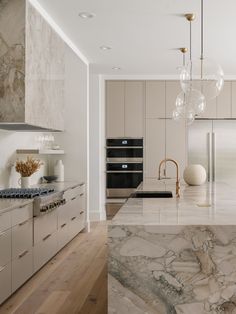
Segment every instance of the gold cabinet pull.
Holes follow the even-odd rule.
[[[85,212],[83,211],[81,211],[80,214],[81,215]]]
[[[18,258],[20,259],[21,258],[25,256],[28,252],[28,250],[24,251],[23,253],[19,254]]]
[[[28,222],[28,220],[27,220],[25,221],[24,221],[18,224],[20,226],[22,226]]]
[[[65,223],[61,225],[61,228],[63,228],[68,224]]]
[[[76,219],[76,216],[75,216],[71,218],[72,221]]]
[[[43,238],[43,241],[46,241],[50,236],[51,238],[51,234],[49,234]]]

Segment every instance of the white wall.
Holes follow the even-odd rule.
[[[101,220],[105,219],[105,192],[103,186],[105,186],[105,173],[104,162],[105,158],[104,154],[105,148],[104,135],[104,121],[103,117],[104,109],[103,111],[102,92],[102,81],[100,75],[90,74],[90,116],[89,120],[90,128],[90,135],[89,139],[90,151],[90,193],[90,220]]]
[[[16,155],[16,149],[27,148],[38,148],[38,143],[36,137],[42,133],[31,132],[33,133],[27,132],[13,132],[0,130],[0,188],[5,188],[11,186],[17,186],[17,182],[20,176],[14,172],[10,179],[10,168],[9,166],[15,162],[17,158],[21,159],[25,159],[27,157],[23,155]],[[41,167],[40,171],[33,176],[30,183],[35,184],[40,180],[38,179],[46,173],[47,169],[47,160],[41,156],[41,160],[44,162],[44,166]],[[39,158],[39,156],[34,156],[35,158]]]

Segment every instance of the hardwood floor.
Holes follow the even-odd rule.
[[[0,314],[82,314],[107,314],[107,226],[105,222],[100,222],[92,224],[90,233],[82,233],[74,239],[33,277],[0,307]]]

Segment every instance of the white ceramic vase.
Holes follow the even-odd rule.
[[[21,177],[19,180],[19,184],[21,187],[22,188],[29,188],[30,186],[30,177]]]
[[[62,160],[57,160],[57,161],[54,168],[54,175],[58,176],[57,177],[57,180],[55,181],[62,182],[64,181],[64,166]]]
[[[185,168],[183,176],[185,181],[188,185],[197,186],[204,184],[206,180],[206,171],[204,167],[202,165],[198,164],[193,164],[191,165],[190,165]]]

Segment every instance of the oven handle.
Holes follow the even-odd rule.
[[[109,149],[128,149],[126,148],[131,149],[141,149],[144,147],[142,146],[107,146],[104,148]]]
[[[143,171],[141,170],[139,171],[106,171],[106,173],[143,173]]]

